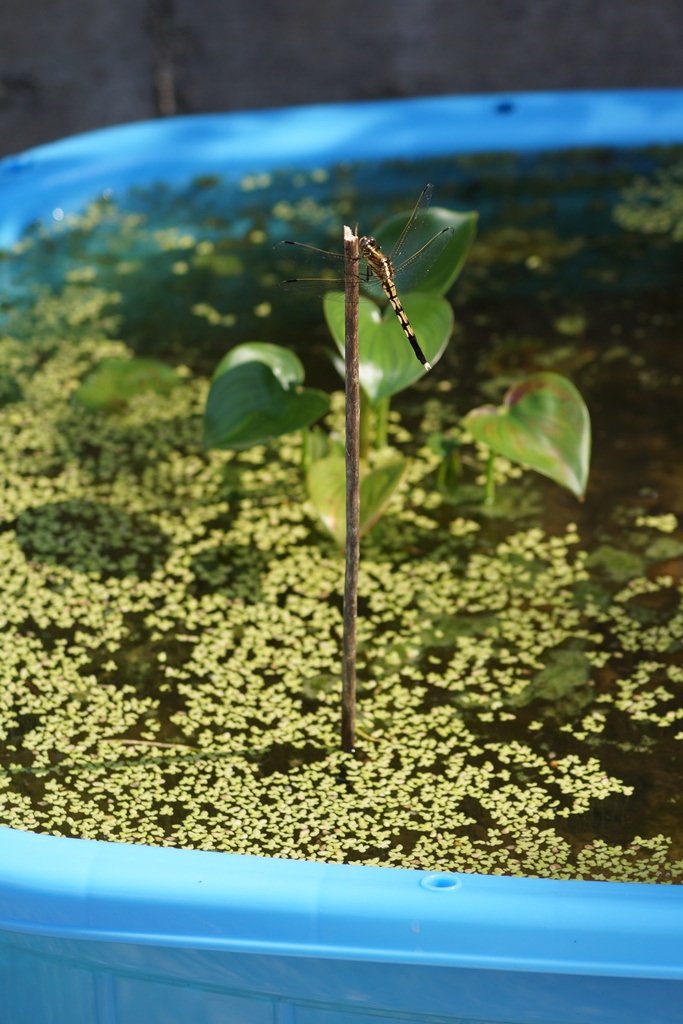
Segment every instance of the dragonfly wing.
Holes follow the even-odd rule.
[[[429,206],[434,188],[433,184],[427,184],[421,194],[411,215],[392,249],[390,256],[391,260],[394,265],[401,262],[401,256],[405,254],[409,255],[411,239],[418,237],[419,228],[423,222]]]
[[[294,241],[282,241],[272,246],[276,255],[282,261],[285,268],[289,266],[296,269],[307,269],[316,268],[319,273],[322,268],[331,269],[338,275],[343,275],[344,256],[339,254]]]
[[[343,255],[293,241],[283,241],[274,246],[275,253],[282,258],[282,270],[292,276],[279,283],[282,289],[304,295],[325,295],[331,292],[339,292],[343,301],[344,281],[344,259]],[[368,276],[366,260],[359,259],[359,276],[360,286],[363,292],[372,296],[382,296],[382,287],[372,274]]]
[[[451,227],[447,227],[435,235],[416,252],[397,267],[394,272],[395,286],[403,292],[411,291],[422,281],[452,238],[455,230]]]
[[[345,278],[297,278],[284,280],[278,283],[279,289],[299,295],[320,296],[330,295],[341,302],[345,301]],[[363,279],[359,282],[361,293],[375,300],[379,299],[384,300],[385,294],[380,283],[376,278],[372,277],[369,282]]]
[[[283,241],[273,246],[277,254],[282,258],[284,271],[290,275],[281,285],[285,290],[305,294],[323,295],[331,292],[344,291],[344,258],[342,254],[332,252],[294,241]],[[453,229],[445,229],[419,248],[416,253],[410,251],[419,241],[419,231],[428,210],[434,186],[428,183],[423,190],[409,218],[392,250],[390,257],[394,267],[395,284],[403,290],[410,290],[425,276],[453,234]],[[359,261],[359,279],[362,292],[373,298],[380,298],[384,295],[381,283],[369,270],[366,262],[362,257]]]
[[[344,290],[344,261],[341,255],[301,243],[290,241],[282,241],[274,246],[275,253],[281,260],[281,269],[289,276],[278,285],[284,290],[303,295],[314,295],[321,296],[330,291]]]
[[[287,279],[279,282],[278,287],[285,291],[303,295],[321,296],[325,295],[329,292],[338,292],[343,299],[344,282],[344,278],[297,278],[295,279]]]

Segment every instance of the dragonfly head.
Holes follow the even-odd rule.
[[[361,255],[365,257],[369,257],[375,256],[375,258],[380,257],[383,255],[379,244],[375,238],[371,236],[364,236],[359,239],[359,247]]]

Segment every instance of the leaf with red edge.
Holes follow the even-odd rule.
[[[476,439],[484,443],[493,451],[549,477],[582,499],[587,485],[591,450],[591,429],[589,413],[581,395],[570,381],[556,373],[544,372],[528,376],[508,391],[501,407],[485,406],[472,410],[464,419],[465,426]]]

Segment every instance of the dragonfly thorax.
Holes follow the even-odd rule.
[[[376,239],[371,236],[362,236],[359,240],[359,247],[361,255],[367,262],[373,273],[380,278],[393,276],[393,267],[390,259],[385,255]]]

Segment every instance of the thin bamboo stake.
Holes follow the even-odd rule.
[[[345,279],[345,390],[346,434],[345,452],[346,460],[346,559],[343,616],[342,713],[342,750],[349,752],[354,751],[356,734],[356,633],[359,555],[360,491],[359,453],[360,449],[360,399],[358,345],[358,313],[359,291],[358,264],[359,252],[358,237],[345,225],[344,232]]]

